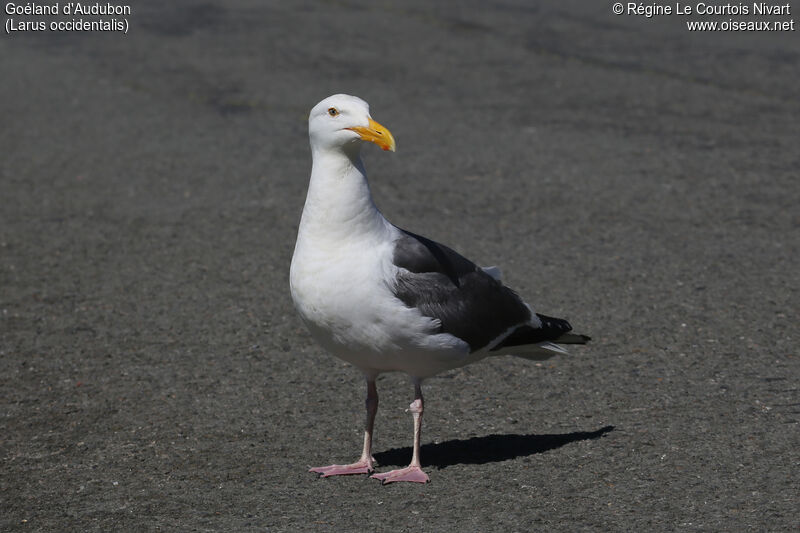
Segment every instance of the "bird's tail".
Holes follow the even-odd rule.
[[[566,333],[553,340],[555,342],[565,344],[585,344],[592,339],[586,335],[570,333]]]
[[[553,341],[547,341],[534,344],[516,346],[507,348],[507,354],[526,359],[539,361],[548,359],[559,354],[569,354],[568,350],[559,344],[586,344],[591,338],[585,335],[568,333],[559,337]]]

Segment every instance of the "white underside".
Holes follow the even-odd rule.
[[[313,235],[299,235],[290,273],[290,286],[296,308],[317,342],[334,355],[371,374],[389,371],[402,371],[420,379],[476,360],[467,343],[447,333],[437,333],[440,325],[437,319],[423,316],[417,309],[406,307],[393,293],[389,280],[395,279],[399,269],[391,262],[394,241],[400,236],[399,230],[386,221],[382,234],[369,233],[338,241],[336,246],[329,246]]]

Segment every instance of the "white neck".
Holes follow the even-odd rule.
[[[299,229],[300,237],[304,234],[319,234],[339,239],[356,238],[364,234],[380,231],[387,223],[373,202],[360,154],[360,147],[356,145],[348,151],[338,150],[312,149],[313,164],[308,192]]]

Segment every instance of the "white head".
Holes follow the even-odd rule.
[[[390,131],[372,119],[369,113],[369,105],[363,100],[357,97],[343,94],[337,94],[324,99],[311,110],[309,117],[309,135],[312,149],[335,150],[344,150],[351,145],[357,149],[364,141],[373,142],[385,150],[395,151],[395,141]]]

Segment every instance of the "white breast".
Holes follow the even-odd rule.
[[[438,334],[438,320],[420,315],[418,310],[406,307],[392,292],[390,284],[398,270],[391,262],[394,238],[366,236],[341,241],[333,248],[328,242],[313,235],[303,235],[301,230],[292,261],[290,276],[291,291],[295,306],[317,342],[334,355],[366,371],[384,371],[399,370],[422,376],[459,366],[469,351],[465,343],[448,334]],[[397,232],[396,228],[387,223],[387,232]]]

